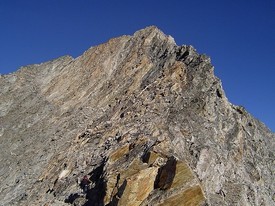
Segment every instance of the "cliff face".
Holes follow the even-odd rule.
[[[91,48],[76,59],[67,56],[45,63],[24,67],[15,73],[8,75],[0,76],[0,192],[0,205],[162,205],[275,205],[275,196],[274,135],[260,122],[252,117],[244,108],[232,105],[228,101],[221,86],[221,82],[213,73],[213,68],[207,56],[198,54],[192,46],[177,46],[172,37],[165,35],[154,26],[137,32],[132,36],[124,36],[113,39],[104,44]],[[79,183],[84,174],[89,176],[91,182],[87,194],[82,194]]]

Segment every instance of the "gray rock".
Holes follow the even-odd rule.
[[[192,46],[177,46],[172,37],[167,36],[155,27],[149,27],[136,32],[133,36],[124,36],[112,39],[106,43],[89,49],[76,59],[66,56],[42,64],[23,67],[15,73],[0,76],[0,163],[0,205],[166,205],[275,205],[274,134],[267,127],[257,120],[242,107],[229,104],[220,81],[215,75],[209,57],[198,54]],[[85,174],[90,177],[91,183],[87,194],[83,196],[79,183]]]

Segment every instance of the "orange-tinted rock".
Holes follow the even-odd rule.
[[[150,165],[151,165],[156,161],[159,156],[160,158],[160,155],[155,152],[151,151],[151,152],[146,153],[144,157],[143,156],[143,161]]]
[[[190,168],[187,164],[181,161],[177,161],[174,157],[170,157],[164,166],[163,166],[159,169],[159,173],[157,178],[155,187],[158,188],[162,189],[177,188],[182,186],[191,181],[196,178],[195,177]]]
[[[185,163],[181,161],[178,161],[176,165],[176,169],[174,178],[171,185],[171,188],[177,188],[182,186],[192,181],[196,178],[194,173],[192,171],[190,167]]]
[[[154,183],[157,172],[157,168],[152,167],[140,171],[140,172],[126,179],[126,186],[124,191],[120,199],[119,200],[118,205],[124,206],[125,205],[134,206],[138,206],[147,198],[150,193],[150,192],[154,190]]]
[[[121,158],[127,154],[128,154],[129,150],[129,145],[125,145],[123,146],[120,148],[119,148],[112,153],[109,158],[110,160],[110,162],[114,162]]]
[[[163,203],[159,204],[159,206],[198,206],[202,205],[205,201],[205,198],[201,189],[200,186],[196,186],[186,190],[179,194],[177,194],[167,198]]]

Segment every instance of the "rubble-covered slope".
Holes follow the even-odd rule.
[[[254,118],[243,108],[229,103],[221,86],[221,82],[214,74],[210,60],[207,56],[198,54],[192,46],[177,46],[172,37],[167,36],[154,26],[136,32],[133,36],[124,36],[112,39],[106,43],[90,49],[76,59],[67,56],[45,63],[23,67],[14,74],[0,76],[0,163],[0,205],[163,205],[275,205],[274,135],[260,122]],[[83,175],[88,175],[91,182],[87,194],[82,194],[79,183]]]

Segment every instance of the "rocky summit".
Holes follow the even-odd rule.
[[[162,206],[231,205],[275,205],[275,153],[275,135],[266,126],[256,119],[242,107],[230,104],[221,86],[221,81],[214,75],[213,67],[208,56],[198,54],[192,46],[177,46],[173,38],[164,34],[157,27],[148,27],[133,34],[112,39],[106,43],[89,49],[76,59],[66,56],[48,62],[22,67],[15,73],[0,76],[0,206],[25,205],[64,206],[74,205],[111,206],[134,206],[157,205]],[[85,175],[89,179],[82,180]]]

